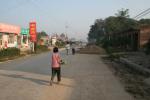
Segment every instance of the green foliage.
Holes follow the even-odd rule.
[[[37,52],[41,52],[48,51],[49,50],[47,46],[45,45],[37,45],[36,48]]]
[[[129,17],[129,9],[123,9],[122,7],[122,9],[118,11],[118,13],[114,14],[118,17],[130,18]]]
[[[116,33],[117,33],[125,31],[131,29],[137,29],[138,28],[138,24],[137,21],[134,20],[129,18],[121,17],[123,18],[117,17],[111,17],[113,16],[106,18],[105,21],[105,27],[106,33],[111,33],[109,34]]]
[[[43,32],[38,32],[37,35],[37,39],[40,40],[42,36],[48,36],[46,32],[42,31]]]
[[[119,58],[123,55],[113,53],[117,51],[115,49],[111,47],[107,47],[106,49],[107,55],[108,53],[108,58],[112,61],[116,59],[121,59]]]
[[[118,34],[122,32],[130,30],[134,30],[138,29],[139,25],[139,22],[133,19],[129,18],[129,10],[127,9],[122,9],[115,15],[117,16],[110,16],[104,19],[105,20],[99,19],[97,19],[94,24],[95,25],[92,25],[90,30],[88,34],[88,38],[89,42],[94,41],[97,45],[101,45],[105,48],[109,47],[113,47],[117,49],[118,48],[126,48],[125,46],[129,45],[131,44],[129,38],[127,37],[122,37],[116,34]]]
[[[20,50],[17,48],[6,48],[8,49],[4,49],[0,50],[0,58],[9,57],[17,56],[20,55]]]
[[[102,39],[106,34],[110,34],[122,32],[130,29],[137,29],[139,24],[138,23],[136,20],[129,18],[129,10],[127,9],[123,9],[119,11],[118,12],[116,15],[117,16],[111,16],[103,20],[104,19],[96,19],[95,23],[94,24],[93,26],[92,24],[90,30],[88,34],[88,38],[89,42],[92,40],[96,41],[96,43],[100,43],[101,39],[102,41],[101,37]]]
[[[142,25],[150,25],[150,19],[141,19],[140,21],[139,19],[139,24]]]
[[[103,48],[107,48],[112,45],[111,41],[107,38],[109,37],[104,37],[101,41],[102,46]]]
[[[64,47],[66,43],[62,41],[57,41],[56,44],[56,46],[60,48]]]
[[[113,53],[109,54],[109,56],[108,56],[111,61],[115,61],[113,60],[118,59],[120,58],[120,55],[118,54],[111,54]]]
[[[89,32],[88,37],[89,42],[93,41],[94,40],[95,42],[96,39],[100,39],[100,36],[101,38],[104,34],[104,20],[100,19],[97,19],[94,24],[95,25],[91,25],[91,28]]]

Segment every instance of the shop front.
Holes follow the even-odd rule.
[[[29,33],[29,29],[26,29],[22,28],[21,31],[21,48],[24,48],[29,49],[30,47],[30,42],[29,39],[30,41]]]
[[[0,46],[1,50],[3,48],[13,47],[17,47],[18,49],[18,37],[20,33],[20,28],[21,27],[12,25],[1,23],[0,24]]]

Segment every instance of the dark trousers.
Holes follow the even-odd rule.
[[[75,55],[75,48],[72,48],[72,54]]]
[[[60,81],[61,81],[61,68],[60,67],[58,68],[52,68],[52,75],[51,80],[53,81],[56,74],[57,74],[57,80]]]

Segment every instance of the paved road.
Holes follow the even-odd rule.
[[[50,58],[52,53],[50,52],[46,52],[48,53],[45,53],[38,55],[27,56],[27,57],[17,59],[12,61],[8,61],[6,62],[0,63],[0,69],[3,70],[10,70],[19,71],[28,72],[40,74],[50,75],[51,71],[50,67],[51,63],[50,65],[51,60]],[[63,52],[61,52],[61,55],[63,56],[66,54]]]
[[[50,65],[50,53],[45,53],[36,56],[26,57],[22,59],[18,59],[14,61],[3,63],[0,64],[0,100],[133,100],[133,99],[129,94],[125,92],[122,86],[118,80],[117,80],[109,69],[102,61],[99,55],[87,55],[81,54],[65,56],[64,52],[61,56],[67,60],[67,64],[62,66],[62,80],[60,84],[53,84],[53,86],[49,86],[50,72],[49,63]]]

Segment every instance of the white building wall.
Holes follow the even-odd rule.
[[[8,47],[17,47],[17,35],[15,35],[14,38],[14,43],[8,43]]]
[[[8,45],[8,35],[7,34],[3,34],[2,39],[2,48],[5,48],[5,43],[7,42]]]
[[[8,43],[8,38],[9,38],[8,34],[3,34],[2,39],[3,45],[2,43],[2,48],[6,48],[6,43],[7,45],[7,47],[17,47],[17,35],[14,36],[14,43]]]
[[[57,41],[57,39],[56,38],[52,38],[52,45],[55,45]]]

